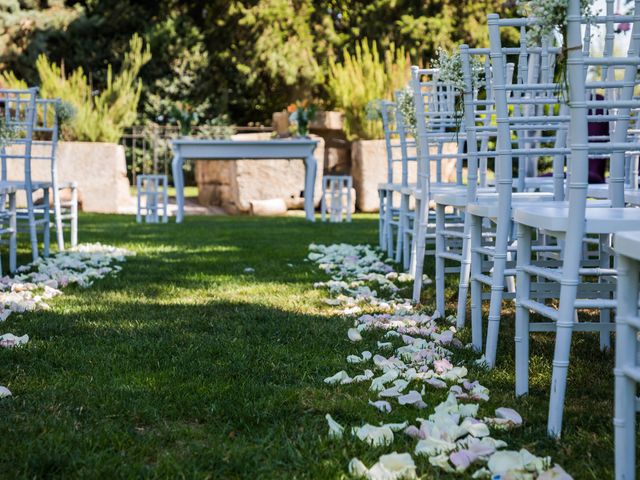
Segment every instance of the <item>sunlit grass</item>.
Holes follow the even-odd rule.
[[[338,317],[322,301],[324,293],[311,287],[324,275],[305,259],[308,243],[376,243],[377,217],[357,215],[353,224],[311,224],[300,218],[188,217],[183,225],[137,225],[133,216],[82,215],[80,223],[81,241],[110,243],[137,251],[117,277],[98,281],[91,290],[68,289],[49,311],[10,316],[2,331],[31,335],[32,341],[24,348],[0,351],[0,383],[11,388],[15,397],[0,401],[3,447],[0,451],[0,471],[7,477],[111,478],[115,477],[210,478],[341,478],[352,455],[361,457],[368,465],[390,448],[370,448],[351,438],[339,443],[327,439],[326,412],[348,426],[382,421],[383,416],[365,404],[371,396],[367,385],[328,387],[321,380],[346,367],[345,356],[375,346],[377,338],[370,334],[356,347],[345,339],[350,320]],[[612,355],[599,353],[597,336],[579,334],[574,345],[564,435],[560,444],[547,439],[545,432],[552,344],[552,335],[536,335],[532,344],[531,396],[517,400],[513,397],[513,318],[508,316],[500,340],[499,367],[491,373],[472,368],[470,375],[491,389],[491,398],[479,414],[490,415],[497,406],[512,406],[522,413],[526,425],[510,434],[496,434],[515,448],[527,448],[539,455],[550,455],[577,478],[612,478]],[[398,421],[426,415],[409,407],[396,407],[384,420]],[[424,458],[416,461],[426,478],[457,478],[434,471]],[[398,435],[392,450],[411,451],[416,441]],[[427,310],[433,309],[433,286],[423,293]],[[450,313],[454,311],[455,289],[448,290]],[[443,396],[436,391],[427,397],[432,405]]]

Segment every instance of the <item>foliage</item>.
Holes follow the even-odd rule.
[[[121,70],[114,77],[111,65],[107,66],[107,81],[104,89],[99,92],[93,91],[82,68],[75,69],[69,76],[65,76],[60,66],[50,62],[45,55],[41,55],[36,62],[36,67],[40,81],[40,94],[45,98],[60,98],[67,103],[75,110],[75,114],[69,126],[69,140],[90,141],[118,142],[125,128],[133,124],[137,117],[137,108],[142,89],[142,80],[138,78],[140,70],[150,59],[149,49],[144,47],[143,41],[137,34],[130,39],[130,51],[125,54]],[[18,80],[12,72],[5,72],[2,77],[5,83],[12,85],[17,84],[22,87],[25,83]]]
[[[137,33],[150,44],[153,57],[141,73],[144,86],[139,109],[149,121],[166,114],[171,105],[178,101],[189,102],[202,119],[228,113],[233,123],[267,122],[271,114],[298,99],[312,99],[320,108],[329,109],[335,106],[326,85],[331,63],[342,63],[344,49],[352,53],[361,38],[375,39],[381,53],[392,45],[403,46],[415,63],[425,65],[440,46],[449,50],[462,41],[478,47],[488,46],[486,14],[492,12],[508,15],[514,10],[501,0],[291,0],[183,0],[0,0],[0,69],[9,68],[31,85],[37,82],[36,59],[41,52],[67,72],[82,67],[93,90],[104,90],[107,83],[106,64],[118,70],[132,34]]]
[[[406,85],[410,71],[410,60],[403,48],[396,49],[394,44],[384,52],[384,58],[381,58],[375,40],[370,46],[367,38],[356,44],[353,56],[346,48],[343,53],[344,60],[340,62],[330,61],[330,73],[328,81],[329,94],[336,107],[344,111],[345,117],[344,127],[348,138],[371,139],[382,138],[383,132],[381,123],[367,118],[366,107],[372,100],[383,99],[392,99],[394,91]]]
[[[287,109],[290,114],[289,119],[290,122],[296,124],[296,134],[303,137],[308,135],[310,121],[314,120],[316,113],[316,109],[315,105],[311,104],[307,101],[304,101],[289,105]]]

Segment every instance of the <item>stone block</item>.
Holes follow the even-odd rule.
[[[212,205],[221,206],[229,213],[243,212],[249,213],[251,201],[281,199],[290,207],[303,203],[300,194],[304,191],[305,177],[304,160],[284,160],[280,159],[266,160],[239,159],[222,161],[196,161],[196,176],[199,192],[199,202],[207,206]],[[324,141],[320,137],[312,137],[320,142],[314,154],[318,165],[314,198],[317,206],[320,200],[322,182],[324,151]],[[256,133],[254,134],[240,134],[233,136],[233,140],[266,140],[270,138],[270,133]]]
[[[117,213],[126,209],[133,202],[129,189],[129,184],[126,173],[126,163],[124,147],[119,144],[95,142],[58,142],[57,159],[59,182],[64,183],[73,181],[77,183],[81,209],[87,212],[110,213]],[[50,161],[32,159],[32,180],[51,181]],[[8,180],[24,180],[24,162],[20,160],[7,160]],[[42,145],[34,145],[31,152],[34,157],[46,155],[50,148]],[[18,197],[18,204],[26,204],[26,197],[22,195]],[[12,146],[8,152],[19,152],[20,147]]]
[[[379,198],[377,189],[379,184],[388,182],[388,167],[385,140],[359,140],[352,143],[352,172],[354,187],[356,191],[356,204],[358,209],[363,212],[377,212],[379,208]],[[456,159],[447,159],[442,162],[441,174],[443,182],[454,182],[456,178]],[[413,184],[417,183],[417,162],[410,162],[408,170],[408,183]],[[402,179],[402,165],[400,161],[393,163],[393,183],[400,183]],[[443,148],[444,152],[456,152],[457,146],[454,142],[445,144]],[[431,179],[436,179],[436,165],[431,164]],[[408,156],[415,156],[415,149],[408,152]]]

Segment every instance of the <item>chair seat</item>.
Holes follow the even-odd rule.
[[[460,191],[456,189],[451,189],[453,190],[442,193],[435,194],[433,198],[436,204],[457,207],[466,207],[468,203],[467,196],[468,198],[467,190]],[[478,188],[478,195],[484,197],[489,197],[493,195],[497,198],[497,194],[494,188],[487,188]]]
[[[590,201],[586,210],[585,233],[602,234],[614,233],[620,231],[638,230],[640,226],[640,209],[630,208],[606,208],[606,202],[598,201]],[[559,232],[566,232],[569,222],[569,213],[568,202],[555,202],[551,205],[523,206],[514,208],[513,213],[514,220],[519,223],[540,229]]]
[[[626,231],[615,235],[614,242],[614,249],[617,253],[636,260],[640,261],[640,230],[636,230],[634,231]]]
[[[451,183],[447,184],[433,184],[430,186],[431,200],[436,195],[444,193],[465,193],[467,188],[465,185],[460,185]],[[414,189],[409,192],[403,191],[403,193],[410,194],[419,199],[423,199],[423,194],[422,190]]]
[[[554,177],[546,176],[544,177],[525,177],[525,189],[529,190],[533,189],[545,191],[553,191]],[[514,179],[513,183],[514,187],[518,184],[518,179]]]
[[[0,182],[0,186],[7,186],[12,187],[17,190],[26,190],[26,183],[23,181],[4,181]],[[51,188],[53,182],[47,181],[32,181],[32,190],[37,190],[42,189]]]
[[[496,218],[498,215],[498,198],[497,194],[489,193],[478,195],[478,201],[467,205],[467,211],[473,215],[490,218]],[[553,201],[553,194],[549,192],[514,192],[512,195],[512,210],[519,206],[525,206],[533,203],[548,202]]]
[[[626,190],[625,193],[625,199],[626,203],[636,206],[640,206],[640,190]]]
[[[382,183],[378,184],[378,190],[400,192],[403,187],[401,183]]]

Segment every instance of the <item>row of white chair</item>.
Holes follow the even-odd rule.
[[[549,435],[560,436],[573,331],[599,331],[601,348],[608,348],[614,324],[610,323],[611,312],[619,305],[617,338],[616,415],[617,478],[634,478],[635,464],[635,432],[636,382],[640,381],[635,333],[640,329],[638,314],[638,233],[620,233],[640,229],[640,209],[635,208],[638,188],[635,118],[640,103],[634,96],[640,48],[639,15],[613,16],[613,0],[607,0],[606,14],[590,19],[580,17],[580,0],[569,0],[568,32],[564,45],[554,45],[554,38],[540,39],[539,45],[531,46],[529,30],[536,24],[536,19],[501,19],[496,15],[488,15],[490,49],[461,48],[465,91],[452,93],[449,86],[439,81],[437,72],[415,69],[413,83],[418,124],[418,184],[415,190],[416,208],[411,265],[416,265],[414,300],[420,300],[424,246],[430,235],[430,220],[435,217],[436,308],[444,315],[445,262],[457,262],[459,273],[458,327],[466,325],[467,288],[471,287],[471,316],[472,344],[480,351],[483,347],[482,299],[490,299],[485,355],[489,366],[495,365],[504,298],[516,298],[516,395],[528,393],[529,337],[531,331],[554,331],[556,336],[548,422]],[[450,157],[467,163],[467,186],[443,185],[431,180],[429,162],[446,158],[438,147],[448,132],[448,141],[458,143],[458,151]],[[614,23],[632,22],[634,32],[627,55],[615,57],[612,43]],[[459,129],[450,124],[456,112],[420,101],[430,95],[448,97],[449,106],[458,94],[463,97],[464,117]],[[609,161],[610,178],[606,186],[589,187],[588,164],[593,157]],[[527,169],[541,159],[551,159],[552,176],[539,178],[527,177]],[[594,53],[589,30],[600,27],[607,31],[603,55]],[[521,42],[517,48],[502,47],[500,30],[516,28]],[[567,82],[555,82],[560,55],[566,55]],[[472,66],[483,65],[485,82],[479,85],[473,83]],[[610,246],[619,244],[623,271],[619,271]],[[486,163],[494,163],[495,183],[487,181]],[[597,322],[590,321],[583,311],[601,311]],[[459,211],[459,218],[447,222],[446,210]],[[589,124],[607,126],[595,134],[589,134]],[[539,314],[532,322],[530,312]],[[633,12],[640,12],[638,0]]]

